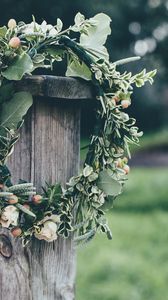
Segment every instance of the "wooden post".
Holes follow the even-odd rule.
[[[8,165],[14,177],[13,177],[15,184],[19,179],[23,179],[33,182],[39,191],[46,181],[50,183],[60,182],[63,184],[73,175],[78,174],[79,164],[80,122],[80,110],[79,99],[86,99],[92,97],[90,87],[84,82],[78,81],[75,79],[50,76],[34,76],[24,79],[17,87],[18,90],[29,90],[34,96],[34,104],[26,116],[24,126],[21,131],[20,139],[10,159]],[[23,249],[20,240],[12,238],[8,231],[0,229],[0,300],[70,300],[74,299],[75,266],[75,251],[72,239],[65,240],[60,238],[57,241],[50,243],[35,240],[27,247]]]

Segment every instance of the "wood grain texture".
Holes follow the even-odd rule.
[[[50,183],[60,182],[64,184],[71,176],[77,174],[79,165],[80,116],[80,109],[76,101],[68,101],[54,100],[50,98],[39,97],[34,100],[33,106],[29,111],[26,117],[24,126],[21,131],[21,136],[19,142],[15,145],[15,149],[8,163],[9,168],[13,174],[15,183],[20,179],[24,179],[28,181],[32,181],[40,192],[42,184],[44,186],[46,181]],[[42,242],[34,239],[28,247],[23,249],[19,240],[12,238],[8,231],[0,229],[0,233],[6,236],[6,242],[0,234],[0,299],[1,300],[69,300],[74,299],[75,266],[76,262],[74,245],[72,239],[64,240],[60,238],[56,241],[52,243]],[[7,256],[3,255],[6,250]],[[10,242],[12,248],[10,249]],[[10,254],[11,249],[11,258]]]
[[[85,81],[81,79],[77,79],[69,77],[61,77],[45,75],[37,75],[33,76],[28,76],[24,78],[20,81],[16,82],[15,86],[17,90],[29,91],[32,95],[49,97],[54,98],[69,99],[77,99],[75,100],[84,99],[89,99],[93,98],[94,94],[93,88],[90,83]]]

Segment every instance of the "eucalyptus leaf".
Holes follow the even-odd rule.
[[[30,57],[27,53],[23,53],[23,54],[19,56],[13,61],[11,65],[9,65],[7,69],[3,72],[2,73],[2,74],[6,79],[11,80],[21,80],[24,74],[28,74],[32,72],[33,68],[33,63]]]
[[[28,110],[31,106],[33,102],[33,100],[31,94],[27,92],[19,92],[14,94],[13,98],[9,101],[2,104],[2,109],[0,115],[0,125],[5,127],[17,129],[17,124],[21,121]]]
[[[122,187],[120,183],[116,180],[111,177],[106,170],[99,172],[98,184],[97,182],[97,184],[100,190],[102,190],[106,195],[115,196],[119,195],[121,192]]]

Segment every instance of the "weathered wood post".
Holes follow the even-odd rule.
[[[86,83],[70,78],[65,78],[50,76],[31,76],[19,82],[18,90],[28,90],[35,96],[33,106],[28,113],[25,120],[24,126],[21,131],[20,139],[12,155],[8,164],[16,182],[21,178],[33,182],[40,192],[46,181],[52,183],[59,182],[64,183],[73,175],[77,174],[79,166],[80,119],[80,106],[77,100],[91,98],[91,89]],[[20,241],[11,237],[7,230],[0,229],[0,300],[68,300],[74,299],[75,263],[75,251],[72,239],[64,240],[60,238],[56,242],[50,243],[34,240],[27,248],[23,248]]]

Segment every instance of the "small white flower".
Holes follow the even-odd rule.
[[[26,27],[23,31],[23,33],[28,34],[33,34],[35,32],[39,32],[40,30],[40,25],[39,24],[35,22],[31,22],[29,25],[28,23]]]
[[[1,223],[2,227],[6,227],[7,228],[11,225],[12,225],[16,226],[18,221],[19,213],[18,209],[14,206],[12,205],[8,205],[10,206],[5,207],[0,217],[0,225]]]
[[[52,221],[47,220],[49,221],[44,222],[40,230],[36,228],[35,237],[40,240],[44,240],[48,242],[51,242],[57,239],[57,233],[56,235],[57,228],[57,224]]]

